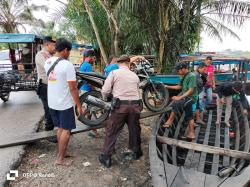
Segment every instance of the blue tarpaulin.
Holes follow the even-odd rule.
[[[40,37],[33,34],[17,34],[7,33],[5,34],[0,34],[0,43],[31,43],[36,41],[34,40],[41,39]]]

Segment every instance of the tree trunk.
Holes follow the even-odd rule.
[[[110,24],[110,28],[112,35],[111,34],[114,47],[114,52],[116,56],[118,56],[120,52],[119,45],[119,35],[120,31],[117,19],[112,12],[111,8],[109,4],[110,3],[106,1],[108,0],[100,0],[100,3],[105,11],[109,20],[110,18],[112,22],[112,24]],[[113,35],[113,30],[115,31]]]
[[[159,60],[158,73],[159,73],[165,68],[163,67],[164,59],[163,58],[165,50],[165,41],[161,39],[160,41],[159,52]]]
[[[164,0],[161,0],[160,5],[159,3],[160,9],[159,7],[160,13],[160,38],[159,55],[159,71],[163,72],[166,66],[167,65],[163,63],[167,62],[164,60],[165,54],[165,45],[167,38],[167,34],[169,27],[168,9],[168,5],[166,4],[165,4]]]
[[[84,5],[87,12],[89,16],[93,29],[95,33],[98,44],[99,45],[102,57],[106,65],[107,63],[108,65],[108,61],[107,56],[104,49],[101,39],[99,34],[98,29],[95,23],[91,9],[88,4],[87,0],[83,0]]]

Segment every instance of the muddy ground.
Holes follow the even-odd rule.
[[[27,146],[27,152],[23,159],[22,164],[17,168],[19,175],[14,182],[12,182],[8,185],[15,187],[25,186],[26,187],[44,187],[67,186],[102,187],[107,186],[132,187],[136,186],[147,187],[152,186],[151,180],[148,150],[149,140],[151,132],[151,126],[156,118],[150,118],[141,120],[142,134],[142,147],[144,155],[139,161],[127,161],[123,160],[122,155],[127,146],[128,136],[127,126],[126,125],[119,137],[116,147],[116,154],[112,156],[112,160],[113,164],[111,168],[105,168],[101,166],[98,160],[98,156],[102,148],[105,134],[103,129],[98,130],[100,137],[96,138],[91,137],[88,133],[82,133],[73,135],[71,138],[68,149],[70,154],[74,156],[72,159],[74,160],[73,165],[67,167],[65,166],[55,166],[54,163],[57,152],[57,144],[51,143],[46,140],[39,141],[31,145]]]

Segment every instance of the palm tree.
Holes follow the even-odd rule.
[[[25,31],[24,24],[35,25],[42,25],[44,21],[35,18],[32,13],[33,10],[43,10],[47,11],[47,7],[43,6],[29,5],[27,0],[2,0],[0,4],[0,10],[1,8],[0,15],[0,26],[3,32],[8,33],[12,33],[19,32],[19,26],[21,26]]]
[[[135,18],[140,19],[141,27],[148,31],[158,53],[159,61],[159,69],[164,72],[169,64],[171,67],[177,59],[178,54],[184,52],[192,52],[200,39],[200,34],[203,30],[212,36],[222,40],[221,34],[230,34],[235,37],[239,37],[227,26],[229,25],[238,26],[236,27],[242,26],[245,20],[249,18],[250,10],[250,3],[245,1],[227,0],[168,0],[170,1],[162,0],[120,0],[120,10],[133,14]]]
[[[105,21],[106,21],[104,14],[103,16],[104,11],[100,11],[100,7],[101,7],[100,3],[95,1],[81,0],[75,0],[68,2],[70,3],[65,3],[59,0],[55,0],[60,3],[61,3],[62,6],[54,12],[52,16],[55,21],[57,22],[63,18],[65,18],[69,21],[70,21],[72,25],[75,29],[77,33],[77,38],[79,39],[83,39],[88,42],[91,42],[92,44],[96,44],[99,46],[104,63],[106,64],[108,63],[107,54],[107,47],[106,47],[109,43],[104,41],[107,38],[109,38],[107,32],[103,29],[107,28],[105,26],[107,25]],[[93,12],[98,12],[98,14],[93,14]]]

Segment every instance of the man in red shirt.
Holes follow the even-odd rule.
[[[212,64],[212,58],[211,56],[207,56],[206,60],[205,61],[206,67],[207,65],[205,72],[207,75],[207,81],[204,87],[203,95],[204,93],[206,96],[206,101],[203,106],[204,108],[209,104],[212,102],[212,97],[213,89],[214,91],[216,84],[215,86],[214,71],[214,66]]]

